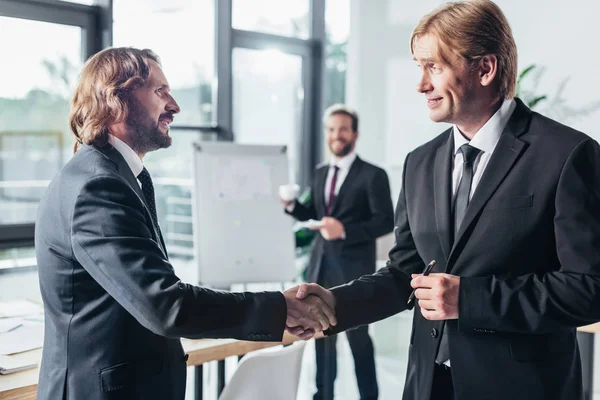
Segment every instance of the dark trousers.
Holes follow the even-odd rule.
[[[454,400],[454,392],[452,379],[451,368],[447,367],[443,365],[441,366],[436,364],[434,368],[434,375],[432,385],[432,390],[430,400]]]
[[[356,377],[361,400],[376,400],[378,396],[378,386],[376,376],[374,350],[373,343],[368,332],[368,326],[362,326],[346,332],[347,337],[354,360]],[[316,375],[317,392],[313,400],[332,400],[334,384],[337,373],[336,335],[320,339],[315,341],[317,370]],[[323,287],[332,287],[343,283],[343,279],[339,278],[339,270],[333,268],[342,267],[324,257],[319,282]]]
[[[363,326],[346,332],[354,360],[356,377],[361,400],[374,400],[378,398],[378,384],[377,386],[373,344],[369,335],[367,326]],[[317,369],[316,380],[317,392],[314,397],[315,400],[332,400],[334,384],[337,373],[336,336],[333,336],[322,339],[316,340],[315,344],[316,348],[316,355]],[[331,393],[326,394],[328,388]]]

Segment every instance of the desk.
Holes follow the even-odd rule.
[[[189,356],[187,363],[188,366],[196,366],[201,371],[202,364],[210,361],[223,360],[228,357],[242,355],[252,351],[264,348],[271,347],[281,344],[288,344],[300,339],[285,332],[282,342],[256,342],[242,341],[231,339],[206,339],[194,340],[182,339],[182,343],[184,350]],[[7,375],[0,375],[0,400],[35,400],[36,396],[39,368],[35,368]],[[12,356],[30,360],[35,360],[39,361],[41,358],[42,349],[37,349]],[[202,385],[195,385],[198,392],[198,386]]]

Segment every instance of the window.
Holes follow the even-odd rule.
[[[301,134],[304,93],[302,82],[302,57],[273,50],[259,50],[235,48],[232,56],[233,72],[233,130],[237,143],[248,144],[287,145],[290,173],[290,182],[297,182],[298,144]]]
[[[292,1],[270,0],[233,0],[233,7],[232,24],[234,29],[261,32],[284,36],[296,37],[303,39],[308,39],[309,35],[309,0],[296,0]]]
[[[113,7],[114,22],[113,29],[113,46],[129,46],[151,49],[159,55],[165,75],[170,84],[173,95],[181,108],[181,113],[175,117],[175,124],[189,126],[211,125],[215,117],[212,93],[216,81],[214,77],[214,0],[181,0],[165,2],[160,0],[129,0],[125,1],[115,1]]]
[[[0,210],[0,225],[34,223],[38,202],[47,184],[71,156],[73,139],[68,126],[69,102],[77,77],[82,65],[82,29],[78,27],[4,17],[0,17],[0,37],[21,39],[17,40],[4,40],[0,42],[0,53],[5,54],[19,54],[19,63],[3,63],[1,67],[3,83],[0,87]],[[46,40],[40,41],[40,36]]]
[[[324,106],[327,107],[335,103],[345,103],[345,97],[346,76],[347,62],[347,49],[349,33],[350,11],[350,7],[349,0],[328,0],[326,10],[326,33],[325,62],[326,72],[324,85],[325,87],[325,102]]]

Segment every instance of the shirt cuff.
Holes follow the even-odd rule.
[[[292,213],[295,207],[295,202],[294,202],[292,203],[288,206],[285,207],[286,211],[291,213],[291,211]]]

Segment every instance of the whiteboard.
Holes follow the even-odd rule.
[[[288,183],[288,160],[285,146],[245,145],[228,142],[200,142],[194,144],[194,159],[192,199],[195,253],[199,268],[199,283],[220,288],[227,288],[236,283],[269,282],[288,282],[296,279],[295,259],[295,240],[293,230],[293,219],[286,215],[278,198],[278,189],[280,185]]]

